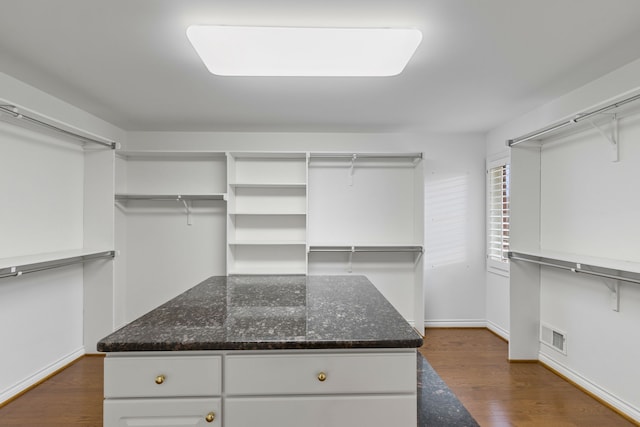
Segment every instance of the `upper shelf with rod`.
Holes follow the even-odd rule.
[[[309,252],[370,252],[399,252],[422,253],[424,250],[422,246],[418,245],[356,245],[352,246],[344,245],[309,245]]]
[[[115,194],[115,201],[143,200],[164,201],[170,200],[171,201],[179,201],[183,200],[187,201],[200,200],[226,200],[226,193],[217,193],[213,194],[196,194],[164,195],[156,194],[158,195],[146,194]]]
[[[567,271],[574,273],[591,275],[605,280],[604,283],[609,289],[611,293],[611,309],[615,311],[620,311],[620,295],[619,290],[621,282],[636,284],[640,284],[640,263],[636,262],[616,260],[545,251],[537,252],[519,252],[513,251],[508,254],[510,260],[535,264],[546,267],[550,267]]]
[[[537,263],[546,265],[551,264],[560,268],[564,267],[573,270],[579,269],[581,273],[590,273],[597,272],[596,269],[601,270],[608,270],[609,275],[616,273],[616,279],[625,280],[625,278],[622,274],[628,273],[630,275],[640,275],[640,263],[631,261],[620,260],[588,256],[550,251],[513,251],[509,252],[509,258],[514,260]],[[640,283],[639,278],[630,277],[632,282]]]
[[[0,278],[15,277],[25,274],[76,264],[98,259],[109,259],[115,257],[115,251],[110,250],[77,249],[79,250],[71,250],[39,254],[6,258],[0,259]]]
[[[606,104],[578,113],[567,119],[552,124],[537,130],[515,138],[507,140],[506,143],[509,147],[514,147],[520,144],[530,141],[534,141],[541,142],[552,137],[556,137],[566,132],[576,131],[579,124],[587,124],[597,130],[603,137],[613,147],[613,160],[617,161],[618,144],[617,133],[617,120],[623,115],[630,111],[635,111],[640,105],[640,94],[636,93]],[[607,135],[604,130],[593,121],[599,117],[607,117],[611,119],[612,123],[610,135]]]
[[[311,159],[388,159],[392,160],[397,159],[419,160],[423,158],[423,153],[310,153],[309,158]]]
[[[115,202],[140,201],[175,201],[180,203],[184,207],[187,218],[187,225],[192,225],[192,201],[227,201],[227,193],[214,193],[212,194],[189,194],[171,195],[149,194],[115,194]]]
[[[0,116],[8,117],[15,120],[17,124],[25,124],[30,125],[65,136],[83,143],[88,143],[95,144],[112,149],[120,147],[116,142],[94,136],[82,135],[80,131],[65,129],[61,124],[55,123],[51,123],[43,118],[37,117],[37,114],[27,112],[22,109],[10,104],[0,104]]]

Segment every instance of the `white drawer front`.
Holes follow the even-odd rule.
[[[371,427],[415,427],[417,423],[417,403],[415,395],[405,395],[385,396],[352,396],[332,397],[328,396],[279,398],[275,397],[257,398],[229,398],[225,400],[225,427],[247,427],[251,426],[272,427],[346,427],[362,426]]]
[[[414,351],[405,353],[384,353],[328,354],[232,355],[227,357],[225,363],[225,392],[229,395],[319,394],[342,393],[416,393],[416,356]]]
[[[143,357],[107,357],[104,366],[104,393],[106,398],[123,397],[170,397],[193,396],[216,396],[221,395],[221,356],[216,356],[147,356]]]
[[[189,399],[166,399],[104,400],[104,427],[156,427],[160,426],[167,427],[221,427],[221,402],[219,398],[200,399],[191,398]]]

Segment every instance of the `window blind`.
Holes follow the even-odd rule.
[[[510,214],[509,203],[509,177],[510,169],[509,164],[505,164],[489,169],[489,210],[488,255],[489,259],[502,262],[508,262],[509,240],[509,218]]]

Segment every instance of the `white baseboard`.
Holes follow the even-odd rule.
[[[490,321],[487,321],[486,324],[487,329],[494,333],[508,342],[509,340],[509,331],[508,331],[496,324]]]
[[[32,375],[13,385],[4,390],[0,391],[0,405],[25,390],[47,377],[47,376],[64,367],[85,354],[84,347],[82,347],[41,369]]]
[[[425,327],[438,328],[483,328],[487,327],[487,323],[485,320],[473,319],[438,319],[436,320],[425,320]]]
[[[564,365],[556,361],[544,354],[539,353],[539,361],[562,375],[620,412],[639,423],[640,421],[640,409],[632,406],[623,400],[619,398],[605,389],[592,382],[588,379]]]

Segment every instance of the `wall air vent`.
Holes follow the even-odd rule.
[[[541,324],[540,335],[540,339],[542,343],[554,349],[563,354],[567,355],[566,348],[566,333],[562,332],[551,326],[545,324]]]

